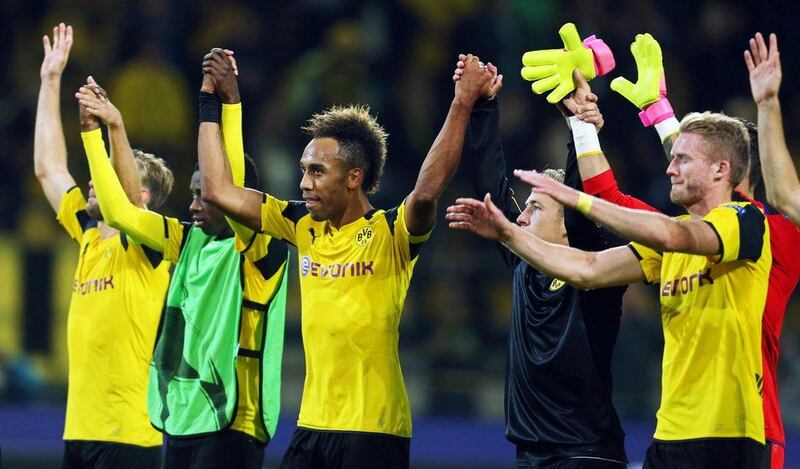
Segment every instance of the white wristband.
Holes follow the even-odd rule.
[[[678,134],[680,125],[679,121],[674,117],[670,117],[659,123],[654,125],[657,132],[662,143],[672,136]]]
[[[570,116],[569,120],[576,152],[577,158],[587,157],[593,155],[598,155],[602,153],[596,129],[594,125],[582,121],[574,116]]]

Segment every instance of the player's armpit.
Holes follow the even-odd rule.
[[[85,230],[90,226],[96,226],[96,222],[92,223],[92,220],[86,211],[86,200],[78,186],[73,186],[61,196],[58,209],[55,217],[68,233],[70,237],[80,244]]]
[[[284,201],[256,191],[251,191],[260,196],[259,203],[260,216],[259,221],[260,231],[268,235],[285,240],[292,244],[296,245],[296,230],[298,221],[309,213],[308,212],[303,202],[295,201]]]
[[[52,208],[58,212],[62,197],[72,188],[77,185],[74,179],[66,168],[51,168],[44,172],[37,172],[36,174],[45,195]]]
[[[789,203],[785,204],[784,210],[784,214],[790,218],[795,224],[800,225],[800,186],[791,195]]]

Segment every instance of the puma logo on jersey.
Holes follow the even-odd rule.
[[[676,296],[689,293],[694,289],[696,284],[698,288],[708,284],[714,284],[713,280],[711,276],[711,269],[708,268],[704,271],[698,271],[698,273],[694,273],[689,276],[685,276],[671,280],[666,281],[663,285],[661,295],[664,296]]]
[[[302,277],[336,278],[375,275],[374,268],[374,260],[327,264],[323,264],[313,261],[307,256],[303,256],[300,268]]]

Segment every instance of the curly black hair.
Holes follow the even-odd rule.
[[[364,178],[362,182],[362,189],[368,194],[372,194],[377,191],[383,171],[387,155],[387,141],[388,134],[370,113],[369,107],[360,105],[350,105],[346,106],[334,106],[322,112],[312,116],[303,130],[313,138],[334,138],[339,144],[338,154],[353,168],[362,168],[364,172]]]

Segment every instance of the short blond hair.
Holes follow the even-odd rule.
[[[545,169],[542,174],[555,180],[560,183],[564,183],[565,177],[565,171],[562,169],[554,169]]]
[[[152,154],[136,149],[132,149],[133,154],[141,180],[142,186],[148,189],[150,193],[150,200],[148,207],[152,209],[156,209],[162,206],[173,189],[174,181],[174,177],[172,172],[166,165],[165,161]]]
[[[540,173],[550,178],[555,180],[560,183],[564,183],[565,177],[565,171],[562,169],[554,169],[551,168],[543,170],[543,171]],[[563,218],[565,212],[563,204],[559,204],[560,208],[559,211],[559,215]]]
[[[750,139],[747,128],[741,121],[721,113],[707,111],[702,113],[693,112],[688,114],[681,120],[679,132],[696,134],[703,137],[703,147],[707,156],[714,161],[720,161],[725,160],[729,161],[731,169],[729,179],[732,187],[736,187],[743,179],[748,169]]]

